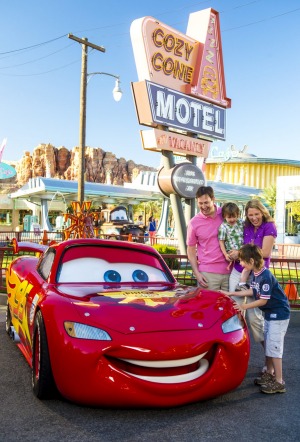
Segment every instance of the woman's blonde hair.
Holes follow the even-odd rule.
[[[274,222],[274,220],[271,216],[267,208],[262,204],[260,200],[256,199],[253,199],[248,201],[245,207],[245,212],[246,218],[245,223],[249,225],[251,223],[248,218],[248,210],[251,208],[259,210],[262,213],[263,217],[263,222]]]

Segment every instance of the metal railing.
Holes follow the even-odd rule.
[[[271,257],[270,269],[284,290],[288,298],[292,308],[300,308],[300,300],[299,296],[300,288],[300,258]],[[164,254],[163,257],[171,270],[178,283],[196,286],[197,282],[186,255],[178,255]]]
[[[0,247],[8,245],[13,238],[16,238],[18,242],[25,241],[40,243],[42,242],[45,235],[44,231],[40,230],[36,230],[34,231],[14,231],[8,232],[0,231]],[[54,240],[58,242],[63,241],[64,237],[63,231],[56,231],[54,232],[46,232],[47,241],[48,243]]]
[[[271,260],[270,269],[286,292],[292,307],[300,308],[300,301],[299,297],[300,285],[300,245],[286,244],[276,244]],[[5,275],[6,269],[13,258],[14,258],[12,248],[8,246],[13,237],[20,241],[29,241],[39,243],[43,242],[48,244],[52,241],[61,242],[64,238],[63,231],[47,232],[46,243],[44,232],[0,232],[0,291],[5,291]],[[182,284],[196,286],[197,282],[186,255],[176,254],[163,254],[164,258],[178,282]],[[115,240],[114,239],[128,240],[143,243],[148,243],[149,239],[147,236],[134,236],[126,235],[102,234],[99,238]],[[169,245],[170,238],[157,237],[155,243],[158,244]],[[175,240],[172,239],[170,244],[174,245]]]
[[[296,308],[300,308],[299,289],[300,291],[300,259],[296,258],[282,258],[272,257],[271,260],[270,269],[277,279],[278,281],[285,291],[289,300],[291,307]],[[176,279],[180,284],[196,286],[197,282],[186,255],[172,254],[165,254],[163,257]],[[5,275],[7,267],[14,257],[26,254],[27,256],[29,254],[21,251],[18,255],[14,255],[11,247],[6,246],[4,247],[0,247],[0,267],[1,271],[0,276],[0,291],[4,292],[6,291],[5,280]]]
[[[60,242],[65,239],[64,230],[58,230],[50,232],[38,230],[26,232],[12,231],[8,232],[0,230],[0,247],[6,246],[14,238],[16,238],[18,242],[23,241],[27,241],[39,243],[43,242],[46,232],[46,240],[48,244],[52,241]],[[272,254],[272,257],[277,258],[300,258],[300,244],[275,244]],[[130,241],[148,244],[150,244],[150,239],[148,235],[115,234],[111,233],[112,234],[106,233],[107,234],[100,233],[99,228],[95,228],[95,237],[102,239],[118,239],[126,241]],[[173,246],[178,249],[178,239],[172,236],[169,237],[157,236],[153,238],[153,243],[159,245]]]

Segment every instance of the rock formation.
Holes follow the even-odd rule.
[[[41,144],[34,149],[32,154],[26,151],[20,161],[16,162],[15,166],[17,174],[15,181],[19,187],[25,184],[30,178],[41,177],[47,177],[70,180],[78,180],[79,160],[79,148],[75,147],[70,151],[64,147],[57,148],[49,144]],[[143,170],[155,171],[157,169],[142,165],[137,165],[131,160],[127,161],[125,158],[117,158],[112,152],[106,152],[100,148],[85,147],[85,180],[89,182],[103,183],[121,185],[125,182],[131,182],[133,177]]]

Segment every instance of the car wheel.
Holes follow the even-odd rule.
[[[5,327],[6,331],[10,336],[10,329],[12,325],[12,322],[10,309],[8,304],[7,303],[6,316],[6,322]]]
[[[40,399],[44,399],[52,397],[56,391],[56,389],[52,373],[47,341],[46,331],[42,315],[39,310],[35,318],[33,340],[32,365],[32,386],[34,394]]]

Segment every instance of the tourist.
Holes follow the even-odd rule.
[[[277,232],[274,222],[267,209],[259,200],[253,199],[246,204],[245,211],[244,244],[254,244],[261,248],[266,268],[269,268],[270,259]],[[254,308],[247,312],[247,319],[255,341],[260,342],[264,345],[264,320],[260,309]],[[243,268],[238,261],[239,250],[232,250],[229,254],[234,261],[233,269],[230,275],[229,286],[229,291],[241,290],[243,287],[243,283],[240,283],[241,275]],[[236,302],[240,303],[244,302],[243,297],[239,297],[235,298]],[[253,298],[247,296],[245,302],[252,302]]]
[[[144,216],[140,215],[138,216],[138,220],[136,224],[141,227],[145,226],[144,225],[143,217]]]
[[[220,248],[218,238],[218,231],[220,226],[223,221],[222,214],[222,210],[215,205],[215,198],[212,186],[201,186],[196,193],[196,199],[200,212],[190,220],[187,230],[187,255],[193,271],[199,285],[203,288],[207,288],[211,290],[228,290],[229,276],[230,270],[227,268],[228,264]]]
[[[154,245],[155,243],[156,225],[156,223],[153,216],[150,216],[149,220],[148,229],[150,240],[150,245]]]
[[[247,244],[242,246],[239,252],[239,256],[240,264],[246,269],[251,272],[251,279],[250,288],[242,292],[229,291],[224,293],[230,296],[251,298],[251,302],[235,303],[235,309],[241,312],[259,308],[264,314],[264,333],[266,365],[266,371],[260,377],[255,379],[255,384],[260,386],[261,392],[269,394],[286,392],[285,383],[282,376],[282,359],[284,342],[284,338],[289,323],[290,313],[289,303],[283,290],[274,276],[266,267],[262,251],[258,246],[251,244]]]

